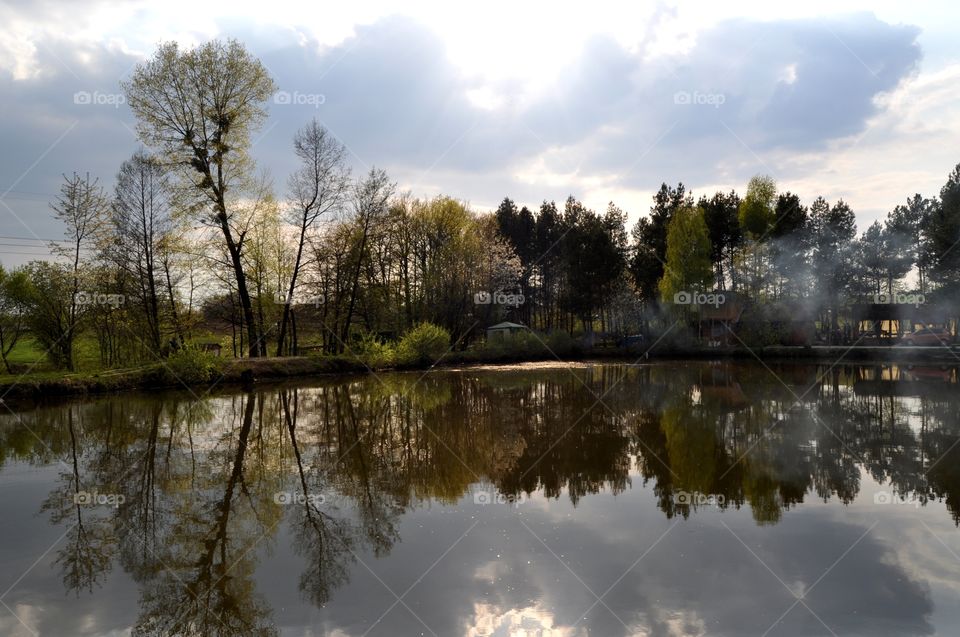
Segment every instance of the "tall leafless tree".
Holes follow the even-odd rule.
[[[356,234],[356,241],[353,253],[354,262],[351,276],[349,297],[345,317],[342,324],[338,350],[342,352],[348,342],[351,323],[358,295],[361,271],[365,261],[371,232],[386,218],[389,211],[389,202],[394,193],[396,186],[382,169],[372,168],[366,177],[358,181],[353,188],[352,202]]]
[[[289,222],[298,228],[297,247],[280,322],[276,353],[279,357],[283,353],[292,310],[291,306],[296,290],[304,253],[304,248],[308,235],[324,215],[338,211],[343,207],[349,194],[350,180],[350,171],[345,162],[346,150],[344,145],[314,119],[298,132],[294,139],[294,148],[301,165],[289,178]]]
[[[173,228],[171,216],[169,172],[157,159],[140,151],[123,163],[118,174],[110,217],[112,237],[105,247],[105,254],[109,260],[132,276],[137,287],[148,330],[149,342],[155,353],[161,350],[161,323],[160,296],[163,283],[159,278],[170,242],[168,238]]]
[[[60,346],[64,354],[62,361],[68,370],[74,371],[73,345],[80,319],[81,310],[82,254],[84,250],[94,248],[96,243],[100,241],[106,224],[109,203],[97,179],[91,179],[89,173],[82,177],[74,172],[69,178],[65,174],[59,197],[51,206],[57,219],[65,225],[65,242],[51,244],[51,252],[70,261],[71,282],[63,340]]]

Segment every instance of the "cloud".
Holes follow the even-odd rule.
[[[916,27],[889,24],[867,13],[819,20],[726,20],[704,30],[679,52],[657,53],[601,33],[583,38],[557,72],[531,83],[517,77],[488,77],[470,71],[452,61],[448,39],[416,19],[398,16],[379,18],[331,44],[297,28],[225,18],[214,25],[221,35],[240,38],[266,64],[291,103],[271,103],[269,121],[255,139],[254,154],[261,167],[270,170],[280,192],[294,165],[290,145],[295,130],[315,116],[349,147],[356,170],[383,166],[405,187],[421,195],[442,192],[489,207],[506,195],[531,205],[575,193],[597,208],[616,193],[628,200],[618,202],[635,215],[649,206],[648,194],[663,181],[683,181],[695,188],[743,186],[753,173],[769,172],[785,186],[810,185],[799,193],[807,200],[845,187],[837,157],[894,106],[882,99],[917,78],[921,57]],[[0,66],[0,131],[7,151],[0,156],[0,191],[17,184],[5,201],[37,236],[60,234],[47,209],[63,172],[89,171],[109,186],[119,163],[137,149],[132,116],[125,104],[115,104],[120,79],[129,74],[142,44],[135,38],[86,41],[37,23],[43,14],[35,12],[17,23],[31,25],[31,74]],[[905,144],[911,133],[889,127],[872,132],[870,143]],[[28,230],[0,206],[0,232],[22,234]],[[885,184],[904,190],[888,208],[916,189],[901,178]],[[90,94],[90,104],[74,104],[76,93]],[[919,157],[911,175],[930,169]],[[491,34],[490,46],[511,47]],[[530,39],[551,37],[549,33],[530,33]],[[938,180],[950,168],[937,167]],[[858,198],[847,196],[859,211]]]

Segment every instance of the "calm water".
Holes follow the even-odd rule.
[[[956,370],[660,362],[652,365],[394,374],[194,398],[188,393],[94,400],[0,416],[0,635],[430,635],[565,636],[678,635],[955,635],[960,633],[960,397]]]

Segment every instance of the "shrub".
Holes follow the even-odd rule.
[[[397,346],[396,353],[397,361],[401,364],[409,365],[431,363],[435,362],[446,353],[450,345],[450,335],[444,328],[425,322],[420,324],[405,334]]]
[[[366,334],[360,340],[351,350],[368,368],[377,369],[391,366],[396,363],[397,355],[395,349],[391,344],[382,342],[375,337],[377,336],[370,334]]]
[[[560,357],[580,354],[580,347],[570,335],[563,331],[557,330],[548,335],[537,332],[525,331],[493,338],[485,341],[475,348],[477,358],[485,360],[519,360]]]
[[[547,337],[546,341],[547,345],[552,352],[558,356],[572,355],[580,353],[580,346],[565,330],[555,330]]]
[[[484,353],[495,358],[523,358],[533,355],[541,355],[546,353],[546,349],[543,344],[542,339],[527,331],[517,332],[517,333],[501,335],[487,340],[481,349]]]
[[[163,369],[166,380],[173,382],[182,382],[187,384],[212,382],[222,374],[224,361],[210,352],[203,351],[196,347],[188,346],[174,352],[165,362]]]

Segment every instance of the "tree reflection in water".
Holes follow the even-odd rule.
[[[784,364],[771,372],[756,365],[690,363],[636,366],[608,365],[572,370],[442,372],[422,377],[400,374],[190,401],[180,395],[125,397],[50,407],[8,418],[0,429],[0,468],[7,457],[39,463],[60,462],[64,469],[58,487],[41,506],[53,524],[65,527],[66,537],[56,557],[67,590],[93,591],[117,561],[140,586],[140,609],[134,635],[275,635],[272,611],[255,585],[256,560],[275,543],[284,524],[304,565],[298,583],[303,596],[320,607],[348,580],[359,552],[386,555],[399,539],[398,526],[402,514],[424,500],[455,504],[479,481],[488,481],[506,496],[537,493],[574,502],[600,491],[622,492],[637,478],[650,485],[665,516],[692,516],[700,506],[749,507],[757,524],[772,524],[808,497],[849,503],[860,494],[861,470],[902,496],[943,501],[956,524],[960,518],[960,400],[955,369],[930,374],[893,367],[816,367]],[[83,493],[122,496],[111,506],[89,506],[76,497]]]

